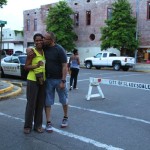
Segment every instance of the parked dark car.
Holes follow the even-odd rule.
[[[25,53],[21,51],[15,51],[15,53],[11,55],[15,56],[24,55],[25,55]]]

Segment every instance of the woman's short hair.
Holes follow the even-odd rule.
[[[43,40],[43,35],[40,33],[36,33],[33,37],[34,42],[36,38],[38,36],[40,36]]]
[[[79,51],[76,49],[75,49],[73,50],[73,54],[75,54]]]

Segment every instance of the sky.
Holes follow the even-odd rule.
[[[7,23],[4,28],[9,28],[13,30],[23,30],[23,11],[26,10],[38,8],[42,5],[58,2],[60,0],[7,0],[7,5],[4,5],[3,8],[0,8],[0,20],[7,21]]]

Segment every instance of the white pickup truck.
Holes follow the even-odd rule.
[[[102,67],[113,67],[114,70],[119,71],[121,68],[123,71],[127,71],[135,65],[135,59],[132,57],[120,56],[119,58],[115,53],[109,52],[101,52],[96,55],[97,56],[86,58],[84,61],[84,65],[85,65],[87,69],[91,69],[93,67],[97,68],[95,69],[100,69]]]

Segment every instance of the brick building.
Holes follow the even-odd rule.
[[[74,20],[74,29],[76,33],[78,36],[78,40],[76,41],[76,45],[79,50],[79,53],[81,57],[81,63],[82,63],[85,57],[93,56],[101,50],[100,47],[101,42],[100,39],[101,34],[100,31],[100,27],[105,26],[105,25],[104,21],[111,16],[111,7],[112,3],[116,0],[68,0],[68,2],[69,6],[73,9],[75,13],[72,17]],[[134,16],[137,16],[138,23],[137,27],[138,35],[140,40],[140,44],[138,50],[138,61],[143,61],[150,60],[150,0],[128,0],[131,4]],[[56,4],[50,4],[46,5],[42,5],[40,8],[29,10],[24,11],[23,15],[24,15],[24,47],[33,46],[33,40],[32,38],[35,33],[39,32],[44,33],[46,28],[45,21],[48,12],[50,8],[54,6]],[[109,51],[113,51],[117,53],[119,56],[119,51],[115,49],[111,48],[110,47]]]

